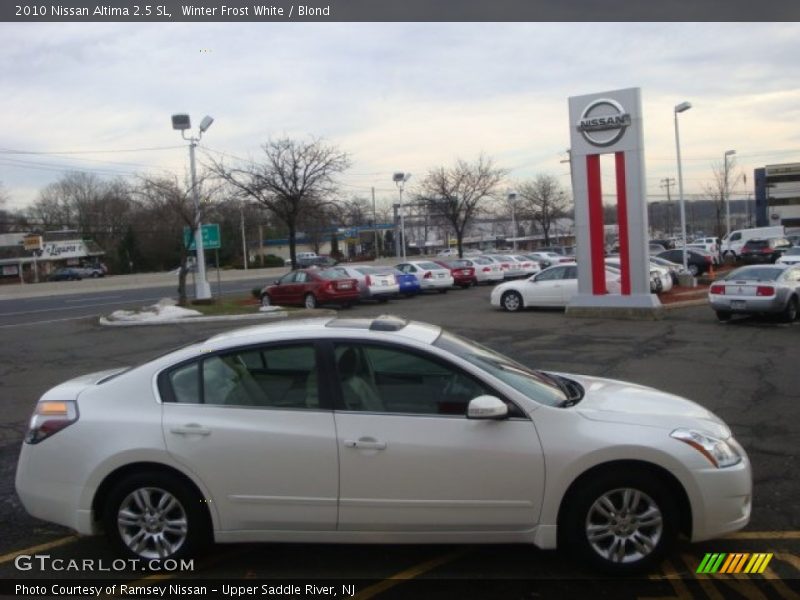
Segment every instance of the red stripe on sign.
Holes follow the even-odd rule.
[[[631,290],[630,255],[629,246],[629,232],[628,225],[625,157],[624,152],[615,152],[616,177],[617,197],[617,217],[619,233],[619,243],[621,274],[621,294],[630,296]]]
[[[586,155],[589,211],[589,228],[592,276],[592,291],[594,295],[603,295],[607,293],[605,270],[604,228],[600,163],[600,155]]]

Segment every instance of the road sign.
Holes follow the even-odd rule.
[[[215,249],[219,249],[221,245],[220,229],[218,224],[204,224],[201,229],[203,246],[204,250]],[[184,227],[183,231],[184,239],[184,243],[188,250],[192,251],[196,250],[195,240],[189,227]]]

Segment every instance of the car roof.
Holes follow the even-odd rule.
[[[218,334],[201,343],[204,350],[213,351],[249,344],[256,344],[268,341],[273,337],[283,339],[311,339],[335,337],[350,337],[347,333],[369,332],[370,337],[398,336],[426,344],[431,344],[439,337],[442,329],[438,326],[416,321],[411,321],[392,315],[381,315],[373,318],[348,318],[322,317],[290,320],[246,327]]]

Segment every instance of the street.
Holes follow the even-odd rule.
[[[768,574],[787,580],[759,576],[758,597],[796,598],[800,541],[799,483],[787,474],[796,473],[800,426],[794,355],[800,325],[748,319],[720,325],[707,305],[670,311],[662,322],[566,318],[561,310],[536,310],[510,314],[489,307],[487,286],[377,304],[363,304],[343,313],[347,318],[391,313],[444,326],[538,368],[618,378],[652,386],[693,399],[723,417],[751,457],[755,477],[752,521],[747,530],[724,539],[693,545],[682,543],[653,576],[630,593],[690,598],[725,597],[730,583],[700,579],[693,574],[706,552],[773,552]],[[58,557],[114,559],[103,538],[71,539],[67,530],[28,518],[15,496],[13,482],[16,459],[27,420],[37,398],[50,386],[81,373],[141,362],[181,345],[232,328],[226,323],[180,324],[134,328],[100,327],[94,315],[152,299],[169,290],[134,290],[130,300],[110,292],[26,301],[27,315],[3,315],[3,359],[0,371],[3,405],[0,433],[0,519],[7,524],[0,545],[0,576],[10,578],[47,577],[88,578],[85,573],[23,572],[14,567],[12,552],[46,543],[47,553]],[[413,597],[414,585],[393,583],[371,595],[362,595],[385,578],[445,580],[444,589],[460,589],[459,597],[527,597],[536,589],[546,598],[572,588],[577,594],[589,575],[558,553],[517,546],[320,546],[255,544],[216,547],[199,563],[201,572],[190,577],[305,578],[350,578],[369,582],[359,585],[360,597]],[[50,302],[75,305],[70,320],[56,320],[59,308]],[[482,584],[458,587],[453,581],[473,580],[481,578]],[[244,294],[253,283],[239,282]]]

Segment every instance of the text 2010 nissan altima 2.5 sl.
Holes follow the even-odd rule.
[[[37,403],[19,460],[15,486],[25,507],[34,516],[90,534],[103,529],[120,550],[136,557],[157,560],[192,554],[205,542],[526,543],[545,548],[567,547],[582,562],[620,573],[650,566],[680,533],[697,542],[744,528],[751,512],[751,464],[721,419],[692,401],[639,385],[594,377],[537,371],[435,326],[386,316],[373,319],[313,319],[251,327],[216,336],[134,368],[82,376],[51,389]]]

